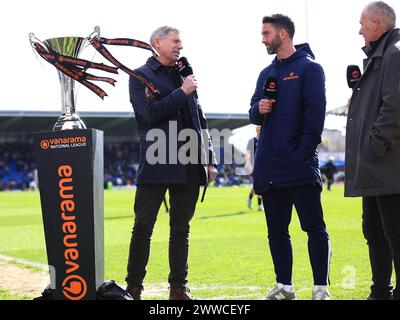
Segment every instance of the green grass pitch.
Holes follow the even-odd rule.
[[[237,188],[209,188],[205,203],[199,203],[191,225],[189,271],[189,286],[194,296],[201,299],[258,299],[265,295],[275,282],[272,262],[268,247],[266,223],[264,214],[247,208],[248,186]],[[323,191],[322,198],[326,223],[331,237],[332,254],[330,278],[332,299],[365,299],[369,292],[370,280],[370,271],[367,247],[361,231],[361,199],[349,199],[343,197],[343,186],[334,184],[332,192]],[[24,259],[45,264],[47,263],[39,196],[39,192],[0,192],[0,254]],[[105,279],[115,279],[118,284],[124,285],[129,244],[134,216],[133,211],[134,190],[114,190],[105,192]],[[169,269],[168,260],[169,217],[161,206],[152,239],[151,254],[145,281],[145,299],[167,299],[167,281]],[[294,210],[290,229],[294,254],[293,280],[298,299],[310,299],[313,282],[307,249],[307,237],[300,227],[297,216]],[[255,198],[252,205],[257,208]]]

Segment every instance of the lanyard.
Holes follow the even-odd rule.
[[[42,58],[57,68],[57,69],[73,79],[79,82],[88,88],[102,99],[107,95],[105,91],[90,81],[99,81],[106,82],[114,86],[117,81],[112,78],[96,76],[87,72],[87,69],[96,69],[115,74],[118,74],[118,68],[129,75],[138,79],[149,89],[151,93],[156,95],[160,92],[152,83],[136,72],[127,67],[117,60],[112,55],[103,45],[109,45],[130,46],[148,50],[155,54],[155,53],[149,44],[138,40],[126,38],[110,39],[99,37],[90,39],[91,45],[106,59],[115,66],[106,65],[102,63],[97,63],[82,59],[59,54],[50,48],[46,48],[38,42],[34,42],[34,48]]]
[[[149,89],[152,94],[159,94],[159,92],[152,83],[147,80],[141,75],[127,67],[117,60],[112,55],[104,46],[104,44],[116,45],[131,46],[149,50],[154,54],[155,54],[151,46],[144,42],[133,39],[122,38],[116,39],[97,38],[93,38],[89,41],[95,49],[106,59],[116,66],[119,70],[120,69],[131,76],[136,78],[140,80]]]

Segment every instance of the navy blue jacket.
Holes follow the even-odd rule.
[[[149,131],[153,129],[159,129],[166,134],[166,149],[168,152],[170,145],[170,141],[178,146],[172,150],[179,150],[186,141],[178,141],[177,135],[184,127],[183,119],[180,113],[184,107],[189,107],[192,121],[199,143],[197,144],[199,157],[203,153],[203,166],[200,170],[201,176],[201,185],[207,184],[207,173],[206,166],[208,163],[215,164],[216,160],[211,141],[208,134],[207,123],[200,106],[194,94],[186,95],[181,88],[176,89],[176,84],[171,81],[160,69],[164,67],[154,58],[152,57],[147,60],[145,65],[135,70],[138,73],[153,84],[159,91],[160,95],[153,95],[141,81],[134,77],[130,77],[129,84],[130,99],[135,113],[135,117],[138,125],[138,134],[140,141],[140,160],[137,179],[137,184],[181,184],[187,182],[185,165],[180,163],[176,153],[174,154],[167,152],[166,161],[164,164],[160,163],[152,164],[147,161],[146,154],[148,148],[154,145],[155,141],[146,141],[146,136]],[[177,128],[177,132],[169,132],[173,121]]]
[[[251,100],[250,121],[254,124],[262,126],[254,167],[254,190],[259,194],[273,188],[281,188],[299,186],[315,183],[322,185],[318,158],[317,147],[320,142],[324,124],[326,105],[324,72],[321,66],[313,61],[314,57],[308,44],[296,46],[297,51],[287,59],[280,61],[276,59],[265,69],[260,74],[255,92]],[[264,87],[269,75],[278,79],[277,101],[273,106],[273,112],[263,117],[259,112],[259,102],[264,98]]]

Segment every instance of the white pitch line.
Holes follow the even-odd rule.
[[[20,258],[8,256],[1,254],[0,255],[0,259],[9,262],[14,262],[29,266],[36,267],[41,269],[44,271],[49,271],[49,269],[48,265],[32,261]]]
[[[253,286],[233,286],[217,284],[218,285],[198,286],[189,285],[196,299],[201,300],[254,300],[254,296],[258,296],[257,292],[237,295],[228,295],[203,298],[196,295],[196,291],[206,290],[206,289],[211,291],[216,290],[242,290],[257,291],[261,290],[266,293],[269,292],[272,287],[260,286],[261,287]],[[148,289],[143,291],[143,296],[150,298],[166,298],[169,292],[167,288],[163,289],[151,289],[151,283]],[[312,292],[312,287],[308,288],[295,288],[295,293]],[[328,288],[335,288],[343,286],[340,283],[328,286]],[[363,282],[358,282],[357,285],[364,284],[369,284],[368,280]],[[263,293],[259,296],[260,300],[263,296]]]
[[[255,291],[269,289],[273,289],[263,286],[233,286],[217,284],[218,285],[189,286],[193,291],[202,290],[242,290]],[[11,262],[19,263],[23,265],[31,266],[42,269],[44,271],[49,271],[48,265],[20,258],[8,256],[0,254],[0,260]],[[163,297],[169,292],[167,288],[163,289],[152,289],[144,290],[143,293],[144,296],[153,297]],[[236,295],[232,295],[217,297],[210,297],[206,299],[198,298],[200,300],[216,300],[237,299],[249,297],[255,295],[250,293],[248,294]],[[312,291],[312,288],[295,288],[295,292],[299,292]],[[359,282],[355,285],[365,284],[369,284],[369,281],[365,281]],[[341,287],[341,284],[335,284],[329,286],[330,288],[337,287]],[[119,286],[124,287],[123,285],[118,284]],[[150,283],[149,287],[153,286]]]

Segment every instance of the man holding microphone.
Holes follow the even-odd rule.
[[[140,299],[150,251],[150,240],[159,209],[167,190],[169,191],[170,207],[170,221],[169,256],[170,273],[168,279],[170,286],[169,300],[191,300],[187,286],[190,221],[194,214],[199,194],[199,186],[213,180],[217,173],[215,167],[216,159],[207,129],[207,123],[196,97],[197,81],[193,75],[188,75],[183,79],[176,64],[183,49],[179,31],[173,27],[163,26],[154,31],[150,39],[150,43],[158,55],[148,59],[147,63],[135,71],[159,90],[159,94],[154,94],[137,78],[131,77],[129,85],[131,102],[135,112],[140,142],[140,161],[134,207],[135,218],[130,247],[126,280],[128,285],[127,290],[136,300]],[[181,163],[176,150],[169,145],[171,135],[178,137],[180,130],[189,129],[197,135],[198,141],[194,146],[197,150],[199,158],[187,164]],[[163,132],[166,136],[167,163],[153,163],[146,158],[152,143],[147,140],[147,133],[154,129]],[[178,148],[182,147],[185,141],[172,141]],[[179,132],[169,132],[174,128]],[[207,163],[203,166],[202,162],[203,158]]]
[[[400,154],[400,29],[396,28],[396,14],[392,7],[380,0],[367,5],[361,13],[359,34],[364,38],[365,44],[363,50],[366,55],[364,62],[364,72],[354,86],[349,108],[346,131],[346,156],[345,197],[362,197],[362,222],[363,233],[368,245],[373,284],[368,299],[375,300],[400,300],[400,172],[399,168]],[[391,280],[393,271],[393,265],[396,276],[396,288],[394,291]]]
[[[314,286],[312,293],[312,300],[327,300],[331,298],[327,287],[329,283],[330,241],[324,221],[320,195],[322,188],[322,181],[320,173],[317,146],[320,142],[324,124],[326,103],[325,92],[325,79],[322,67],[314,61],[314,56],[308,44],[297,46],[292,45],[296,26],[290,18],[281,14],[263,17],[262,40],[269,54],[276,54],[274,61],[260,73],[255,92],[251,100],[250,120],[253,124],[262,126],[254,167],[254,189],[257,194],[262,195],[268,230],[269,245],[274,264],[277,283],[265,299],[270,300],[292,300],[296,298],[292,282],[292,267],[293,261],[289,225],[291,220],[292,206],[296,208],[302,228],[308,235],[308,250],[314,278]]]

